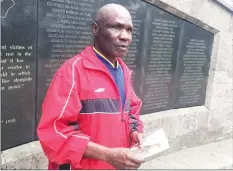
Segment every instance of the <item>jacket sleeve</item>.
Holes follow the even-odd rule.
[[[130,107],[129,115],[130,133],[135,132],[133,131],[138,131],[139,133],[143,133],[143,127],[144,127],[142,122],[139,117],[140,113],[140,110],[142,106],[142,101],[138,98],[133,89],[132,87],[132,92]]]
[[[80,162],[89,141],[90,137],[86,135],[77,129],[77,122],[78,114],[81,108],[80,100],[78,95],[77,86],[78,86],[74,76],[74,71],[72,71],[72,67],[69,69],[62,67],[57,73],[54,78],[47,92],[47,94],[42,107],[42,114],[37,130],[37,134],[40,142],[45,154],[51,162],[59,164],[70,163],[76,167],[76,168],[80,168]]]

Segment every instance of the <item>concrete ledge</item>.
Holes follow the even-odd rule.
[[[203,144],[206,139],[207,135],[209,139],[211,136],[213,140],[209,142],[211,142],[215,141],[216,137],[215,138],[215,133],[209,132],[208,127],[208,120],[210,112],[209,111],[206,107],[202,106],[198,106],[196,107],[195,107],[175,109],[154,113],[147,115],[143,115],[140,117],[143,122],[145,126],[145,136],[146,136],[152,132],[160,128],[163,128],[166,134],[170,141],[172,141],[178,139],[185,139],[187,140],[179,145],[184,146],[189,144],[198,145]],[[200,137],[198,138],[193,138],[195,137]],[[201,134],[198,133],[200,132]],[[180,144],[175,144],[178,145]]]
[[[161,153],[153,157],[156,158],[149,162],[142,165],[141,169],[195,169],[195,162],[192,156],[190,159],[187,155],[191,154],[193,155],[198,153],[203,159],[203,155],[214,155],[205,159],[209,160],[210,157],[214,161],[213,156],[218,162],[217,168],[215,162],[211,165],[207,165],[209,169],[232,169],[232,160],[228,158],[232,152],[232,139],[228,140],[222,141],[192,148],[184,149],[177,151],[166,151],[165,153]],[[47,159],[42,150],[38,141],[36,141],[26,144],[10,149],[6,150],[1,153],[2,164],[1,165],[1,169],[7,170],[12,169],[41,169],[39,170],[47,169]],[[206,168],[206,166],[196,164],[196,170],[200,165],[199,169],[203,167]],[[185,162],[181,161],[185,159],[189,160]],[[217,160],[217,158],[223,160]],[[209,163],[209,161],[205,163]]]
[[[233,134],[232,135],[232,130],[228,132],[224,132],[224,127],[219,127],[218,129],[212,130],[210,126],[212,120],[209,120],[211,113],[204,105],[195,107],[175,109],[154,113],[147,115],[143,115],[140,117],[143,122],[145,126],[145,131],[144,136],[146,136],[160,128],[163,128],[169,140],[171,147],[170,149],[162,154],[161,155],[167,154],[181,150],[214,142],[217,142],[222,140],[231,138]]]
[[[148,115],[144,115],[140,116],[145,126],[145,136],[160,128],[163,128],[169,139],[171,146],[169,150],[156,156],[157,157],[162,156],[182,150],[189,148],[223,140],[232,137],[232,131],[226,134],[223,134],[222,129],[213,131],[208,128],[209,117],[210,111],[206,107],[202,106],[188,108],[176,109],[154,113]],[[26,144],[3,151],[2,150],[1,156],[2,162],[1,169],[47,169],[47,159],[43,152],[39,142],[35,141]]]
[[[39,142],[37,141],[33,141],[35,142],[32,142],[22,145],[6,150],[4,150],[1,154],[2,163],[1,164],[1,169],[8,169],[6,170],[13,169],[42,169],[47,168],[47,159],[43,152]]]

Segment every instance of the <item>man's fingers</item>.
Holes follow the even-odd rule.
[[[126,163],[126,167],[129,168],[136,169],[140,167],[141,166],[140,162],[139,164],[132,162],[134,161],[128,160]]]
[[[140,133],[138,133],[138,138],[141,142],[142,140],[142,134]]]
[[[135,168],[133,167],[125,167],[126,170],[136,170],[140,167]]]
[[[139,148],[143,148],[142,141],[142,134],[139,133],[138,136],[138,140]]]
[[[128,156],[128,160],[129,158],[133,163],[137,164],[141,164],[145,161],[142,159],[138,158],[131,153],[128,153],[127,158]]]

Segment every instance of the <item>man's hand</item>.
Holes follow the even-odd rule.
[[[133,133],[132,131],[131,138],[133,143],[138,144],[139,148],[142,148],[142,133],[138,133],[138,131],[134,131]]]
[[[141,159],[134,156],[130,150],[131,149],[125,148],[109,148],[95,143],[90,141],[88,144],[86,149],[84,153],[84,157],[91,158],[95,158],[95,159],[104,161],[110,164],[117,169],[138,169],[144,161]]]
[[[125,148],[110,148],[107,153],[106,162],[107,162],[117,169],[134,169],[134,170],[139,168],[144,161],[140,159],[135,157],[129,149]]]

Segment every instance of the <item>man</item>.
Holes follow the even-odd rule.
[[[142,104],[133,91],[130,77],[131,72],[120,58],[125,55],[132,40],[132,19],[129,13],[123,6],[115,4],[108,4],[99,9],[96,15],[96,19],[92,26],[92,30],[94,37],[94,46],[89,46],[78,55],[65,62],[56,74],[49,88],[42,107],[42,116],[37,131],[40,142],[45,153],[49,160],[49,169],[68,169],[67,166],[72,169],[138,169],[143,161],[133,156],[129,149],[132,145],[141,144],[143,125],[139,118],[139,112]]]

